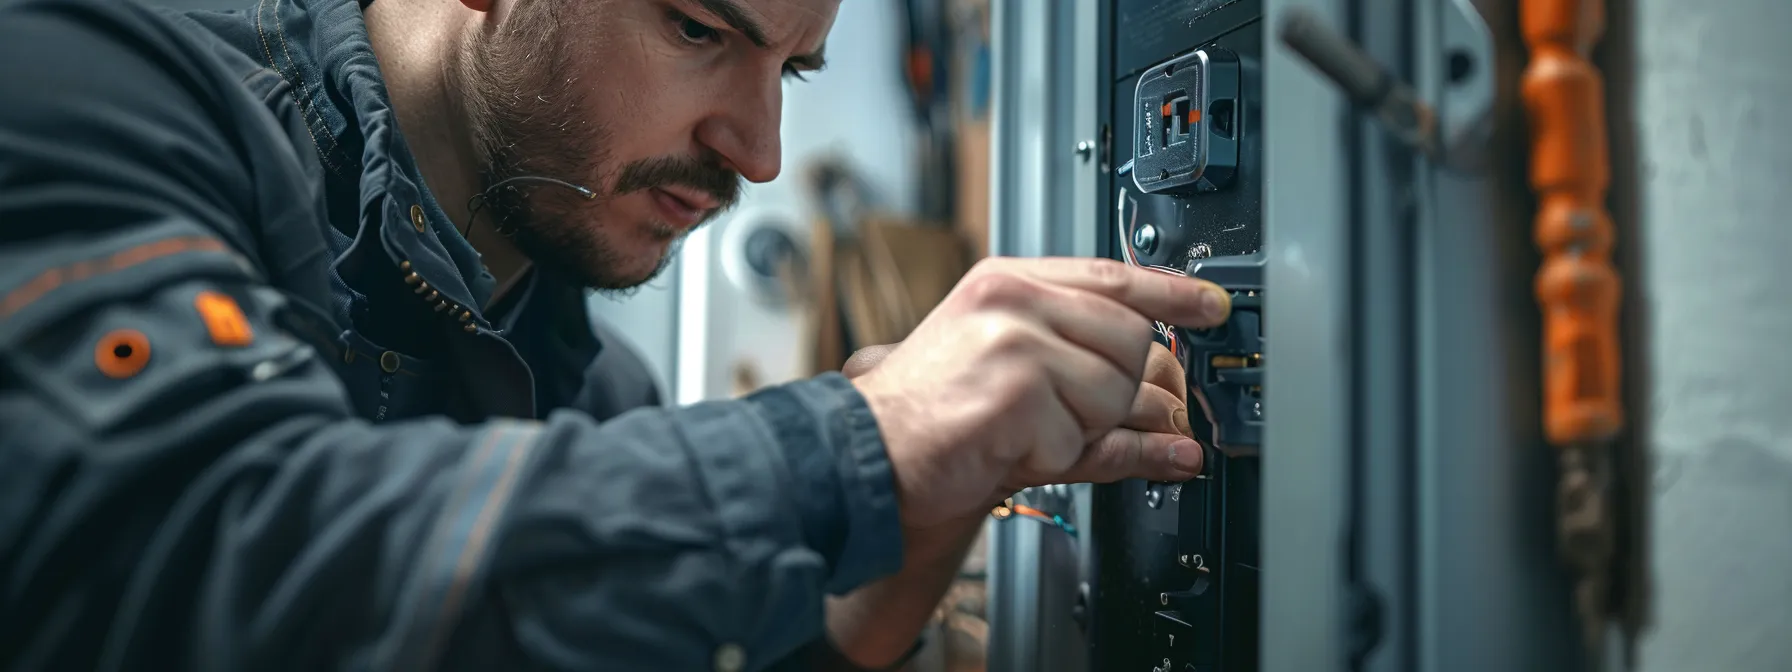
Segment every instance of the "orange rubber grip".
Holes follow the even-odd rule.
[[[1522,77],[1521,94],[1530,126],[1530,181],[1540,203],[1534,226],[1534,238],[1544,258],[1534,283],[1543,318],[1544,395],[1543,413],[1545,437],[1556,446],[1600,442],[1613,438],[1624,424],[1621,394],[1621,356],[1618,332],[1622,285],[1610,258],[1615,229],[1604,203],[1610,178],[1602,76],[1588,57],[1604,26],[1603,0],[1523,0],[1520,20],[1531,59]]]

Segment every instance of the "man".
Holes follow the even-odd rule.
[[[740,183],[777,175],[781,78],[817,69],[839,0],[386,0],[263,0],[241,12],[180,17],[117,0],[0,0],[0,410],[0,663],[11,669],[551,669],[640,670],[873,668],[900,660],[951,578],[985,511],[1025,485],[1138,477],[1181,481],[1200,471],[1201,451],[1188,434],[1180,369],[1149,352],[1150,318],[1199,327],[1222,322],[1230,304],[1217,287],[1090,260],[993,260],[979,265],[903,344],[862,354],[845,372],[686,409],[653,408],[652,391],[620,379],[588,323],[582,289],[625,289],[651,278],[679,238],[736,200]]]

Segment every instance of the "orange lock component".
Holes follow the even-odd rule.
[[[1609,258],[1615,231],[1605,204],[1610,174],[1602,76],[1588,56],[1603,30],[1604,10],[1602,0],[1523,0],[1520,21],[1531,59],[1522,77],[1521,94],[1530,128],[1530,182],[1541,204],[1534,224],[1534,238],[1545,258],[1535,286],[1544,324],[1544,427],[1547,440],[1559,446],[1605,442],[1616,436],[1624,424],[1621,396],[1620,346],[1618,336],[1621,281]]]

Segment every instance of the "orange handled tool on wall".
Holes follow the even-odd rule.
[[[1561,553],[1576,574],[1575,603],[1582,621],[1584,640],[1596,657],[1613,611],[1615,514],[1607,484],[1613,479],[1611,444],[1624,425],[1621,391],[1619,316],[1622,288],[1611,258],[1615,228],[1605,204],[1610,177],[1603,79],[1589,57],[1604,28],[1604,0],[1522,0],[1520,22],[1529,58],[1519,89],[1530,128],[1530,182],[1539,202],[1533,233],[1544,260],[1535,278],[1535,293],[1543,314],[1543,428],[1546,439],[1557,448],[1561,470],[1558,486],[1558,531]]]
[[[1541,203],[1535,222],[1535,239],[1545,258],[1536,279],[1536,295],[1544,313],[1545,433],[1551,443],[1562,446],[1610,441],[1624,425],[1620,393],[1619,307],[1621,290],[1619,278],[1610,261],[1614,227],[1605,204],[1610,177],[1602,77],[1588,56],[1603,27],[1603,0],[1525,0],[1522,6],[1522,27],[1531,58],[1523,77],[1521,92],[1531,129],[1531,183]]]

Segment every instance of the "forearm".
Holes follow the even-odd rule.
[[[896,574],[866,585],[846,595],[829,599],[827,606],[828,632],[839,651],[857,665],[877,669],[887,666],[909,651],[958,573],[985,520],[983,515],[975,515],[926,530],[907,530],[902,569]]]

